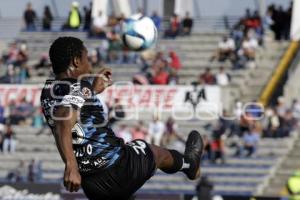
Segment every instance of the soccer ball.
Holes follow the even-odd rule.
[[[157,30],[153,22],[149,17],[143,16],[140,14],[138,14],[133,16],[126,20],[125,21],[122,26],[122,40],[124,45],[131,50],[138,51],[146,49],[151,47],[156,42],[157,38]]]

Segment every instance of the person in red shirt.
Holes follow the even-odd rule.
[[[200,84],[207,84],[211,85],[216,84],[216,80],[214,75],[211,72],[210,68],[206,68],[205,72],[199,76],[199,80]]]
[[[152,82],[153,84],[162,85],[167,85],[168,83],[169,78],[169,74],[165,71],[163,69],[159,69],[159,70],[152,78]]]
[[[175,53],[177,52],[171,51],[169,53],[170,63],[169,61],[169,66],[175,69],[176,70],[178,70],[182,68],[182,66],[179,56]]]
[[[170,20],[170,27],[169,29],[165,31],[165,33],[164,37],[167,38],[171,38],[173,39],[177,37],[179,33],[180,27],[180,20],[178,16],[179,15],[174,14],[173,15]]]

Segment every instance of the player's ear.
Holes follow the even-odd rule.
[[[78,68],[80,64],[81,61],[79,57],[74,57],[73,60],[73,66],[76,68]]]

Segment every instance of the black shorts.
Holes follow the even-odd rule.
[[[146,181],[152,177],[156,170],[156,166],[153,153],[149,145],[145,141],[141,140],[135,140],[123,146],[124,147],[123,152],[120,159],[118,163],[111,167],[89,175],[82,175],[82,183],[81,185],[87,197],[91,200],[108,200],[115,199],[122,200],[129,199]]]

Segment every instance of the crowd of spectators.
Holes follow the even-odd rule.
[[[168,53],[161,51],[156,52],[152,50],[149,50],[142,52],[139,59],[142,66],[141,71],[133,76],[133,83],[135,84],[148,85],[146,84],[165,85],[175,85],[179,83],[178,71],[180,71],[182,67],[181,61],[179,57],[175,51],[171,50]]]
[[[218,44],[217,48],[214,52],[210,59],[211,62],[217,60],[220,62],[224,62],[228,60],[232,63],[232,69],[255,68],[256,66],[255,61],[256,55],[259,45],[262,45],[263,31],[261,21],[259,16],[256,11],[251,14],[250,10],[246,10],[246,16],[239,21],[234,27],[232,31],[229,35],[224,35],[222,39]]]
[[[282,97],[279,97],[277,105],[263,109],[260,104],[248,106],[246,111],[243,111],[243,104],[237,100],[233,114],[230,114],[224,109],[223,114],[216,123],[209,123],[204,126],[207,133],[203,137],[205,145],[205,154],[203,160],[213,163],[226,163],[226,162],[225,149],[232,149],[228,152],[232,152],[230,156],[237,157],[251,157],[256,156],[259,142],[262,138],[281,138],[290,137],[293,131],[297,129],[300,116],[300,103],[298,100],[294,100],[290,106],[285,103]],[[165,146],[176,145],[177,142],[181,143],[184,142],[178,128],[176,121],[170,116],[164,123],[157,115],[153,115],[153,120],[146,124],[140,120],[136,125],[132,126],[128,125],[121,121],[115,127],[117,135],[122,138],[127,142],[136,139],[142,139],[152,144]]]
[[[22,83],[27,79],[29,78],[29,69],[27,65],[27,62],[29,58],[27,47],[26,43],[19,41],[11,43],[7,51],[2,52],[2,54],[0,58],[0,67],[5,66],[6,66],[6,74],[3,75],[5,76],[0,76],[0,83]]]
[[[268,7],[266,15],[264,22],[266,27],[273,31],[275,38],[275,40],[288,40],[290,36],[291,21],[292,13],[293,1],[291,1],[290,5],[286,10],[281,6],[280,6],[273,4]]]
[[[205,159],[214,163],[220,160],[224,163],[225,162],[225,147],[231,148],[233,152],[232,156],[239,157],[248,157],[255,156],[258,146],[259,141],[263,138],[280,138],[289,137],[293,131],[297,128],[300,117],[300,104],[298,100],[294,100],[290,106],[285,103],[283,98],[279,97],[276,105],[268,108],[264,111],[259,104],[249,107],[249,111],[243,113],[242,108],[242,102],[237,101],[234,113],[235,120],[225,111],[218,121],[216,125],[208,124],[206,128],[212,134],[204,137],[206,154],[205,152]]]
[[[191,34],[191,32],[193,25],[193,20],[190,16],[189,12],[187,12],[185,16],[181,21],[180,18],[177,14],[173,14],[171,18],[170,19],[168,27],[164,33],[164,38],[170,38],[174,39],[175,38],[179,35],[183,36],[187,36]]]
[[[92,3],[90,3],[89,7],[85,6],[83,8],[83,12],[81,11],[79,3],[73,0],[67,19],[60,29],[65,30],[80,30],[87,31],[90,36],[105,38],[111,29],[116,32],[119,32],[121,28],[120,24],[124,21],[126,21],[126,18],[123,13],[117,16],[113,13],[109,16],[105,15],[101,10],[94,18],[92,15]],[[190,16],[188,11],[185,16],[181,19],[177,14],[173,14],[166,29],[164,33],[164,38],[175,38],[179,35],[185,36],[190,34],[192,30],[193,24],[193,20]],[[33,31],[37,30],[37,25],[38,17],[35,10],[32,8],[32,4],[28,3],[23,15],[23,19],[25,24],[25,30],[29,31]],[[42,19],[41,17],[42,30],[47,31],[52,31],[52,23],[54,18],[49,6],[47,4],[44,8]],[[161,18],[155,10],[150,17],[153,21],[159,32],[162,30],[162,16]],[[139,14],[145,15],[142,9],[138,9]]]
[[[115,126],[117,136],[123,138],[125,142],[129,142],[129,141],[137,139],[141,139],[146,141],[151,144],[166,146],[167,146],[177,141],[183,142],[183,140],[178,133],[178,127],[175,121],[172,117],[169,117],[165,122],[161,120],[158,116],[154,115],[152,121],[150,121],[146,126],[143,121],[138,121],[135,125],[131,126],[126,125],[125,123],[121,121],[118,126]]]
[[[219,71],[215,74],[212,73],[210,68],[206,68],[204,73],[200,74],[198,80],[198,84],[204,85],[202,84],[210,85],[214,85],[225,86],[229,84],[231,80],[231,77],[229,73],[225,71],[224,67],[222,65],[219,69]]]
[[[218,44],[218,46],[211,57],[210,61],[218,60],[220,62],[224,62],[228,59],[232,64],[233,69],[253,68],[257,67],[255,61],[258,48],[264,45],[264,34],[270,29],[274,34],[274,40],[287,40],[289,39],[291,23],[292,7],[292,2],[290,6],[287,10],[284,10],[282,6],[278,6],[273,4],[269,6],[267,10],[266,15],[262,18],[257,10],[253,11],[246,9],[245,15],[233,26],[229,34],[230,35],[224,35],[222,39]]]
[[[6,177],[7,181],[12,182],[32,182],[32,183],[40,181],[42,176],[41,162],[35,159],[32,159],[27,165],[26,162],[22,160],[21,160],[16,168],[9,171]]]
[[[36,128],[43,129],[45,124],[40,108],[34,107],[29,101],[28,103],[24,97],[19,103],[18,103],[13,100],[10,101],[9,105],[5,106],[0,104],[0,152],[7,153],[14,153],[18,142],[14,131],[12,127],[14,125],[24,125],[31,126]]]

